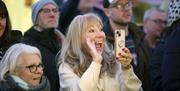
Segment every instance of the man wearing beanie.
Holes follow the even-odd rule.
[[[64,38],[63,34],[58,30],[57,29],[58,24],[59,16],[60,11],[59,11],[58,7],[54,1],[50,0],[40,0],[33,4],[32,9],[32,18],[33,26],[26,32],[25,33],[23,37],[23,42],[37,47],[40,49],[42,56],[43,63],[45,67],[44,68],[44,73],[48,78],[50,82],[51,87],[51,91],[59,91],[59,83],[58,72],[56,68],[55,57],[55,56],[61,48],[62,42]],[[35,73],[33,74],[37,74],[39,73]]]

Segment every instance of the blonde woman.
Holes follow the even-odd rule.
[[[121,49],[121,53],[119,53],[119,57],[115,57],[112,53],[110,49],[106,47],[105,40],[105,35],[103,31],[102,30],[102,26],[103,28],[102,22],[99,17],[94,14],[89,13],[91,14],[80,15],[74,18],[69,27],[66,38],[65,38],[58,61],[59,65],[60,90],[61,91],[137,91],[141,90],[141,82],[134,73],[131,65],[130,65],[132,58],[130,53],[128,49],[127,48],[123,48]]]

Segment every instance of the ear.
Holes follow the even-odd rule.
[[[110,13],[110,9],[109,8],[105,8],[104,11],[107,17],[108,16],[109,18]]]

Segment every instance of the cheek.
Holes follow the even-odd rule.
[[[30,72],[24,71],[19,71],[18,73],[17,71],[17,76],[24,80],[24,81],[28,83],[32,81],[32,74]]]

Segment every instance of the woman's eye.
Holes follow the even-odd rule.
[[[88,31],[91,33],[95,31],[92,29]]]

